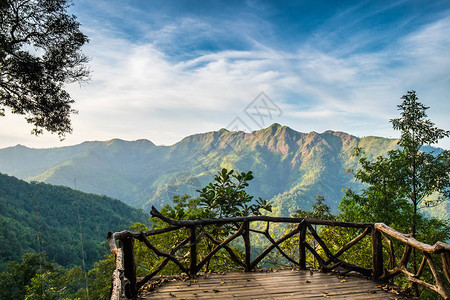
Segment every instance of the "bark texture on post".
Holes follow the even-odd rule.
[[[299,240],[299,268],[302,270],[306,270],[306,224],[304,223],[300,225]]]
[[[379,280],[380,278],[383,274],[383,266],[382,245],[382,237],[380,232],[376,228],[372,228],[372,267],[373,271],[372,274],[374,280]]]
[[[450,281],[450,252],[443,252],[441,254],[443,265],[444,272],[449,283]]]
[[[247,221],[244,221],[244,229],[243,236],[245,252],[245,270],[246,272],[250,272],[251,270],[251,255],[250,236],[249,237],[250,230],[249,225],[249,221],[245,220]]]
[[[197,253],[196,238],[197,240],[196,233],[196,227],[194,226],[189,227],[190,233],[190,272],[191,277],[195,277],[197,272]]]
[[[136,284],[136,266],[134,257],[134,239],[129,237],[119,241],[122,243],[122,246],[124,258],[124,276],[128,281],[125,285],[125,294],[127,298],[133,298],[137,295]]]

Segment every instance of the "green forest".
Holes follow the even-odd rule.
[[[32,280],[37,273],[45,277],[52,283],[52,276],[63,277],[60,287],[67,292],[78,290],[79,286],[75,283],[66,286],[66,282],[76,282],[76,276],[84,276],[82,272],[92,270],[110,251],[106,241],[106,232],[125,229],[137,221],[145,222],[146,218],[142,211],[130,207],[120,201],[103,196],[84,193],[65,187],[34,182],[28,183],[6,175],[0,174],[0,222],[1,226],[0,239],[2,246],[0,250],[0,268],[2,272],[0,276],[0,299],[24,299],[27,292],[26,286],[32,284]],[[59,295],[52,298],[50,299],[61,299]]]

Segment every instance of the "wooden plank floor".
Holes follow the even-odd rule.
[[[366,279],[354,276],[339,276],[317,272],[301,271],[281,270],[277,272],[232,272],[224,274],[210,274],[206,276],[200,276],[196,279],[176,280],[166,282],[152,291],[143,294],[141,299],[315,299],[323,298],[338,299],[406,299],[397,294],[383,290],[379,284]]]

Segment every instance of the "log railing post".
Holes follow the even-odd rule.
[[[195,277],[197,272],[197,254],[196,231],[196,227],[194,226],[189,227],[190,233],[190,275],[191,277]]]
[[[380,278],[383,274],[383,264],[382,243],[382,238],[380,230],[379,232],[374,226],[370,229],[372,230],[371,234],[372,238],[372,275],[374,280],[379,280]]]
[[[250,221],[246,220],[244,222],[243,234],[243,238],[245,251],[245,270],[246,272],[250,272],[251,270],[251,252],[250,237],[249,235],[250,231],[250,227],[249,222]]]
[[[444,274],[445,274],[448,281],[449,283],[450,281],[450,252],[442,252],[441,254],[443,270],[444,270]]]
[[[122,251],[123,249],[124,276],[127,280],[125,287],[125,294],[127,298],[134,299],[137,294],[136,285],[136,267],[134,253],[134,238],[128,237],[120,240]]]
[[[306,270],[306,225],[304,221],[300,226],[299,239],[299,268],[302,270]]]

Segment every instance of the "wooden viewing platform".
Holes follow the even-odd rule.
[[[184,274],[186,281],[180,280],[162,285],[150,294],[151,299],[166,298],[192,299],[203,298],[279,299],[284,297],[289,299],[315,297],[329,297],[335,299],[400,299],[399,295],[386,295],[378,286],[382,286],[378,282],[388,283],[397,278],[410,283],[409,289],[418,291],[418,286],[433,292],[435,296],[450,300],[450,245],[440,242],[430,245],[418,241],[410,235],[401,233],[382,223],[358,223],[302,218],[259,216],[190,220],[171,220],[152,207],[151,215],[167,223],[168,227],[139,232],[122,231],[108,234],[109,245],[116,258],[116,268],[113,273],[111,300],[134,299],[148,292],[146,287],[169,265],[171,269],[165,274]],[[300,270],[296,272],[282,271],[273,273],[255,272],[267,265],[270,253],[277,251],[282,261]],[[135,251],[136,239],[153,254],[148,266],[143,266],[148,273],[142,278],[138,278]],[[210,266],[220,254],[226,270],[242,270],[246,272],[233,272],[222,275],[199,275],[214,269]],[[269,243],[264,249],[253,247],[252,236],[264,239]],[[338,271],[341,275],[357,273],[365,278],[349,277],[343,280],[329,273]],[[288,224],[283,232],[270,230],[270,224]],[[336,243],[334,230],[346,233],[346,240]],[[172,242],[163,249],[157,248],[157,237]],[[314,272],[310,275],[311,259],[322,273]],[[226,227],[226,235],[216,233]],[[324,235],[321,229],[328,228],[328,235]],[[283,247],[284,243],[290,243],[288,247]],[[354,256],[361,259],[352,261]],[[238,248],[234,242],[240,243]]]
[[[275,272],[233,272],[221,274],[210,274],[199,276],[195,279],[183,278],[168,280],[149,292],[144,286],[138,298],[143,299],[260,299],[320,299],[324,298],[341,299],[409,299],[388,285],[384,285],[356,276],[340,276],[330,273],[311,272],[307,270],[282,270]]]

